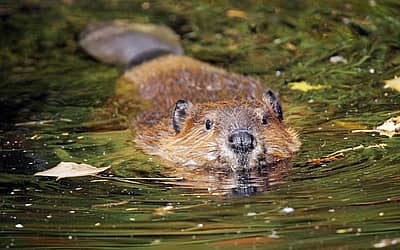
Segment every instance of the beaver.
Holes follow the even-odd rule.
[[[91,55],[104,62],[129,64],[129,66],[116,83],[116,100],[128,100],[137,93],[150,104],[148,108],[136,115],[131,123],[136,135],[134,140],[137,146],[147,154],[157,156],[174,165],[200,167],[216,167],[231,170],[259,168],[290,160],[300,148],[300,142],[296,132],[285,122],[281,105],[276,95],[259,81],[250,77],[226,71],[182,54],[182,50],[177,44],[176,35],[171,31],[168,39],[163,40],[153,29],[150,33],[144,28],[137,29],[126,23],[113,21],[89,27],[81,37],[81,46]],[[103,55],[111,54],[112,60]],[[163,27],[163,33],[167,28]]]

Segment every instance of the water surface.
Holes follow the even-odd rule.
[[[353,129],[373,128],[389,118],[400,115],[400,94],[394,90],[383,88],[383,81],[400,74],[400,5],[395,1],[298,1],[196,2],[84,1],[3,1],[0,5],[1,30],[0,69],[0,143],[1,147],[0,162],[0,244],[1,248],[30,249],[122,249],[126,248],[169,249],[251,249],[364,249],[382,246],[400,237],[400,170],[399,137],[390,138],[374,133],[351,133]],[[163,177],[170,170],[158,161],[137,151],[132,142],[132,133],[127,127],[127,118],[116,111],[112,103],[114,84],[123,69],[98,63],[84,53],[77,44],[79,33],[89,22],[96,20],[112,20],[116,18],[128,19],[135,22],[164,24],[174,29],[182,38],[186,54],[224,68],[260,79],[280,94],[288,122],[299,131],[303,146],[292,167],[273,183],[263,183],[258,191],[236,189],[228,195],[206,186],[191,187],[176,181],[133,180],[127,181],[90,177],[56,180],[52,178],[36,177],[32,174],[52,167],[61,161],[85,162],[98,167],[112,165],[111,170],[104,176],[129,177]],[[317,164],[306,163],[339,150],[362,145],[367,146],[385,144],[385,148],[371,148],[349,151],[339,160]],[[301,80],[327,86],[322,89],[305,92],[291,89],[289,83]],[[342,56],[348,62],[334,64],[329,61],[332,56]],[[243,11],[235,15],[226,10]]]

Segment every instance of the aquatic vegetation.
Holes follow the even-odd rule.
[[[399,116],[400,92],[384,86],[385,81],[400,75],[400,6],[398,1],[268,1],[262,4],[257,1],[179,1],[67,1],[5,0],[0,5],[0,28],[3,35],[0,39],[0,131],[1,246],[23,248],[123,248],[174,249],[178,246],[195,249],[224,248],[247,249],[253,246],[280,249],[311,249],[332,248],[361,249],[396,245],[400,235],[398,202],[400,195],[399,168],[399,136],[389,138],[378,133],[350,133],[356,129],[373,128],[392,117]],[[83,52],[77,42],[80,31],[92,20],[112,20],[118,18],[143,23],[166,24],[180,35],[186,54],[238,73],[248,74],[263,81],[280,95],[287,118],[300,132],[303,145],[292,169],[282,178],[276,176],[274,185],[255,196],[242,196],[255,190],[243,190],[248,179],[221,175],[222,180],[237,180],[236,198],[223,196],[204,187],[194,188],[179,181],[138,179],[124,182],[89,177],[55,180],[54,178],[34,177],[33,173],[46,170],[62,161],[82,162],[97,166],[112,166],[110,172],[118,177],[162,178],[170,169],[135,149],[130,131],[126,129],[130,114],[121,113],[114,99],[114,84],[123,69],[98,63]],[[289,82],[324,84],[327,88],[304,92],[291,89]],[[360,145],[366,147],[346,151],[340,160],[322,160],[323,156]],[[333,63],[330,58],[340,56],[348,62]],[[135,103],[137,109],[145,107],[146,103]],[[311,159],[319,159],[318,164],[306,163]],[[367,146],[386,144],[383,148]],[[196,175],[202,180],[208,175]],[[292,213],[282,213],[288,207]]]

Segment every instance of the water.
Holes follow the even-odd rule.
[[[0,6],[1,47],[0,52],[1,130],[0,185],[1,201],[0,244],[2,248],[53,249],[122,249],[126,248],[167,249],[261,249],[365,249],[387,245],[400,236],[399,137],[388,138],[377,134],[351,133],[354,129],[375,127],[390,117],[399,115],[400,93],[383,87],[383,81],[400,74],[400,24],[398,20],[400,5],[395,1],[333,1],[247,2],[192,3],[115,1],[80,2],[76,1],[4,1]],[[167,24],[180,34],[187,54],[227,69],[259,78],[279,93],[284,105],[286,119],[299,131],[303,145],[291,168],[275,183],[251,195],[225,195],[196,183],[196,188],[177,181],[127,181],[90,177],[57,180],[53,178],[33,177],[33,173],[47,169],[62,161],[84,162],[97,166],[113,166],[108,174],[120,177],[162,177],[171,170],[135,149],[124,116],[114,112],[112,102],[114,84],[123,69],[97,63],[80,50],[76,42],[79,32],[92,20],[110,20],[123,17],[138,22]],[[386,144],[385,148],[365,148],[346,152],[341,159],[320,164],[306,163],[311,159],[316,159],[342,149],[360,146]],[[291,89],[288,83],[300,80],[330,86],[324,89],[305,92]],[[331,64],[330,56],[343,56],[348,63]],[[238,17],[226,17],[228,9],[241,10]]]

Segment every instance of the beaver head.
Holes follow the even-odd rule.
[[[283,120],[282,110],[278,100],[272,92],[268,90],[261,99],[224,101],[196,104],[186,100],[177,101],[169,125],[165,121],[139,134],[136,140],[139,147],[143,148],[146,153],[159,156],[177,164],[195,166],[209,166],[235,169],[248,168],[263,166],[292,158],[295,152],[299,150],[300,143],[295,132]]]

